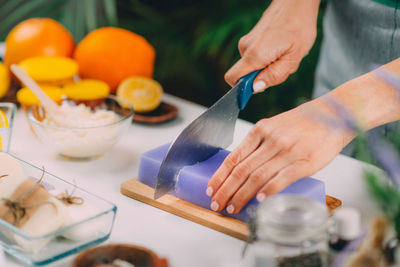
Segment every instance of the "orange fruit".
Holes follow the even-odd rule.
[[[121,82],[121,84],[119,85],[116,93],[118,97],[120,97],[126,100],[131,103],[134,108],[135,112],[149,112],[157,108],[161,102],[162,96],[163,91],[161,85],[156,81],[152,79],[144,77],[139,77],[130,77]]]
[[[130,31],[124,29],[112,27],[105,27],[93,31],[86,36],[78,45],[74,53],[74,57],[77,61],[79,65],[79,73],[82,78],[97,79],[108,83],[112,92],[115,92],[118,85],[122,80],[130,76],[143,76],[151,78],[153,73],[155,56],[154,48],[150,45],[144,37]]]
[[[24,21],[15,26],[8,35],[5,42],[6,48],[4,58],[4,62],[9,66],[12,64],[16,64],[24,59],[35,56],[62,56],[71,57],[75,46],[74,40],[72,36],[65,27],[55,20],[48,18],[32,18]]]

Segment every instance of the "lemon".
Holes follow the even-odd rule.
[[[39,99],[36,96],[29,88],[25,87],[20,89],[17,93],[17,98],[18,102],[22,105],[28,106],[35,105],[39,105],[40,103]],[[41,86],[41,88],[52,100],[56,102],[60,102],[62,99],[63,91],[60,87],[52,86]]]
[[[0,63],[0,98],[4,97],[8,91],[10,84],[10,78],[8,70],[6,66],[1,62]]]
[[[4,128],[9,127],[9,123],[7,118],[5,114],[1,109],[0,111],[0,128]]]
[[[72,99],[79,100],[92,100],[104,98],[110,93],[110,88],[108,84],[104,82],[99,80],[89,79],[84,79],[77,82],[65,85],[63,91],[65,95]]]
[[[138,76],[133,76],[135,77],[130,77],[122,81],[118,87],[116,94],[120,97],[130,102],[134,108],[135,112],[149,112],[157,108],[161,102],[163,90],[161,85],[156,81],[152,79]]]
[[[61,84],[72,81],[74,75],[78,74],[78,65],[76,61],[70,58],[57,56],[39,56],[37,57],[32,57],[24,60],[19,63],[19,66],[25,70],[29,76],[39,83],[46,84],[46,83],[56,85]]]

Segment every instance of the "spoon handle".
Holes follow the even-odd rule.
[[[18,79],[34,93],[46,110],[54,114],[55,113],[60,113],[60,110],[58,105],[42,90],[39,86],[22,68],[15,64],[14,64],[10,66],[11,70]]]

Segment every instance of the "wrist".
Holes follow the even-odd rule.
[[[396,90],[374,75],[375,73],[371,72],[347,82],[335,89],[329,93],[339,101],[354,115],[362,129],[368,130],[387,123],[395,121],[400,119],[400,108],[398,94]]]
[[[311,107],[309,112],[314,119],[315,120],[324,127],[329,129],[329,132],[335,132],[335,134],[339,135],[342,142],[341,150],[357,136],[357,122],[353,120],[352,113],[346,115],[344,110],[338,112],[338,108],[335,106],[335,102],[340,105],[342,104],[336,99],[332,98],[332,96],[326,95],[313,100],[309,103]],[[344,107],[338,107],[347,110],[347,107],[343,106]],[[342,116],[348,116],[345,118]]]

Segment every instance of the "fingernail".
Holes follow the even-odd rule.
[[[233,213],[235,209],[233,204],[230,204],[226,209],[229,214],[232,214]]]
[[[211,208],[213,211],[217,211],[219,207],[219,204],[215,201],[214,200],[211,204]]]
[[[253,84],[253,90],[256,92],[264,90],[266,86],[265,82],[261,80],[258,81]]]
[[[258,193],[256,198],[258,202],[261,202],[265,200],[266,199],[266,195],[263,193]]]
[[[212,187],[208,187],[206,191],[207,196],[212,196],[213,192],[213,188]]]

